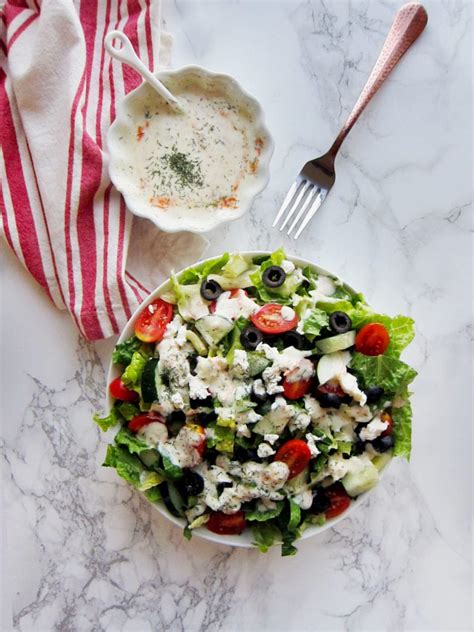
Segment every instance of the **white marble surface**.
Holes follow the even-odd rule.
[[[470,296],[472,263],[470,213],[472,166],[472,11],[470,3],[428,2],[429,27],[348,138],[337,163],[338,180],[335,189],[297,248],[270,228],[272,217],[299,165],[326,149],[354,102],[387,32],[398,2],[340,2],[181,2],[165,5],[169,28],[176,36],[174,64],[196,62],[234,74],[263,102],[276,143],[271,183],[246,219],[211,234],[211,253],[225,249],[286,247],[342,275],[383,311],[410,313],[417,321],[417,339],[407,356],[421,373],[414,386],[414,445],[411,463],[396,462],[363,508],[318,538],[301,543],[299,556],[281,559],[277,549],[263,556],[256,552],[219,547],[196,538],[189,544],[111,471],[100,468],[105,446],[89,416],[103,401],[105,365],[113,340],[90,346],[79,340],[68,317],[55,311],[3,247],[2,252],[2,544],[1,629],[30,631],[261,630],[471,630],[471,427]]]

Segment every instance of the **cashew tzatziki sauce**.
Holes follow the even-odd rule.
[[[220,81],[189,75],[185,77],[168,77],[165,82],[168,88],[179,100],[185,112],[180,113],[168,105],[160,96],[150,89],[146,98],[137,103],[135,109],[137,125],[129,169],[134,170],[138,178],[140,189],[144,192],[149,203],[159,213],[172,213],[176,219],[216,212],[220,209],[230,213],[239,207],[239,191],[246,181],[255,177],[264,141],[257,135],[255,119],[243,99],[239,101],[228,93]]]

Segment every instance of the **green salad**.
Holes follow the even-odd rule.
[[[263,552],[280,543],[283,556],[296,553],[294,543],[309,525],[322,525],[346,511],[353,500],[377,484],[381,470],[393,456],[410,457],[412,414],[408,389],[417,372],[399,358],[414,336],[413,319],[403,316],[388,317],[371,309],[360,294],[353,293],[340,281],[311,267],[298,267],[281,251],[250,258],[241,254],[225,254],[173,277],[160,296],[149,301],[134,322],[134,335],[115,346],[112,360],[119,374],[108,386],[115,403],[106,417],[94,416],[102,430],[118,427],[113,443],[109,445],[104,464],[145,494],[150,501],[164,504],[169,513],[183,520],[185,537],[190,538],[194,530],[201,527],[222,535],[238,535],[251,530],[253,543]]]

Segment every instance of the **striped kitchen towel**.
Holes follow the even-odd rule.
[[[103,150],[106,132],[115,115],[116,102],[142,81],[135,71],[111,59],[104,51],[104,38],[109,30],[121,29],[128,35],[137,53],[151,69],[168,64],[170,38],[161,32],[160,0],[8,0],[1,11],[0,129],[1,145],[0,160],[2,234],[12,250],[57,307],[69,310],[78,328],[88,340],[101,339],[118,332],[147,293],[174,268],[189,263],[202,254],[206,241],[191,235],[165,235],[144,219],[132,218],[122,198],[109,181],[106,155]]]

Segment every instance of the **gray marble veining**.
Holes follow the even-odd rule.
[[[296,558],[281,558],[277,549],[263,556],[254,551],[228,549],[195,538],[189,543],[111,471],[100,467],[107,441],[90,420],[92,412],[102,407],[107,363],[114,341],[89,344],[80,341],[67,317],[53,309],[8,253],[2,248],[2,518],[1,629],[29,631],[170,631],[471,630],[471,454],[472,328],[470,298],[472,255],[472,4],[465,2],[427,2],[429,26],[351,133],[339,156],[337,185],[295,250],[292,240],[269,228],[290,182],[304,162],[326,150],[355,101],[382,44],[398,2],[298,2],[166,2],[167,27],[175,36],[174,65],[194,62],[236,75],[263,103],[276,144],[271,182],[246,218],[210,234],[210,255],[228,249],[276,248],[281,245],[332,270],[365,293],[373,305],[390,313],[410,313],[417,322],[417,338],[407,356],[421,373],[414,385],[414,448],[411,463],[395,461],[362,508],[320,537],[301,542]]]

